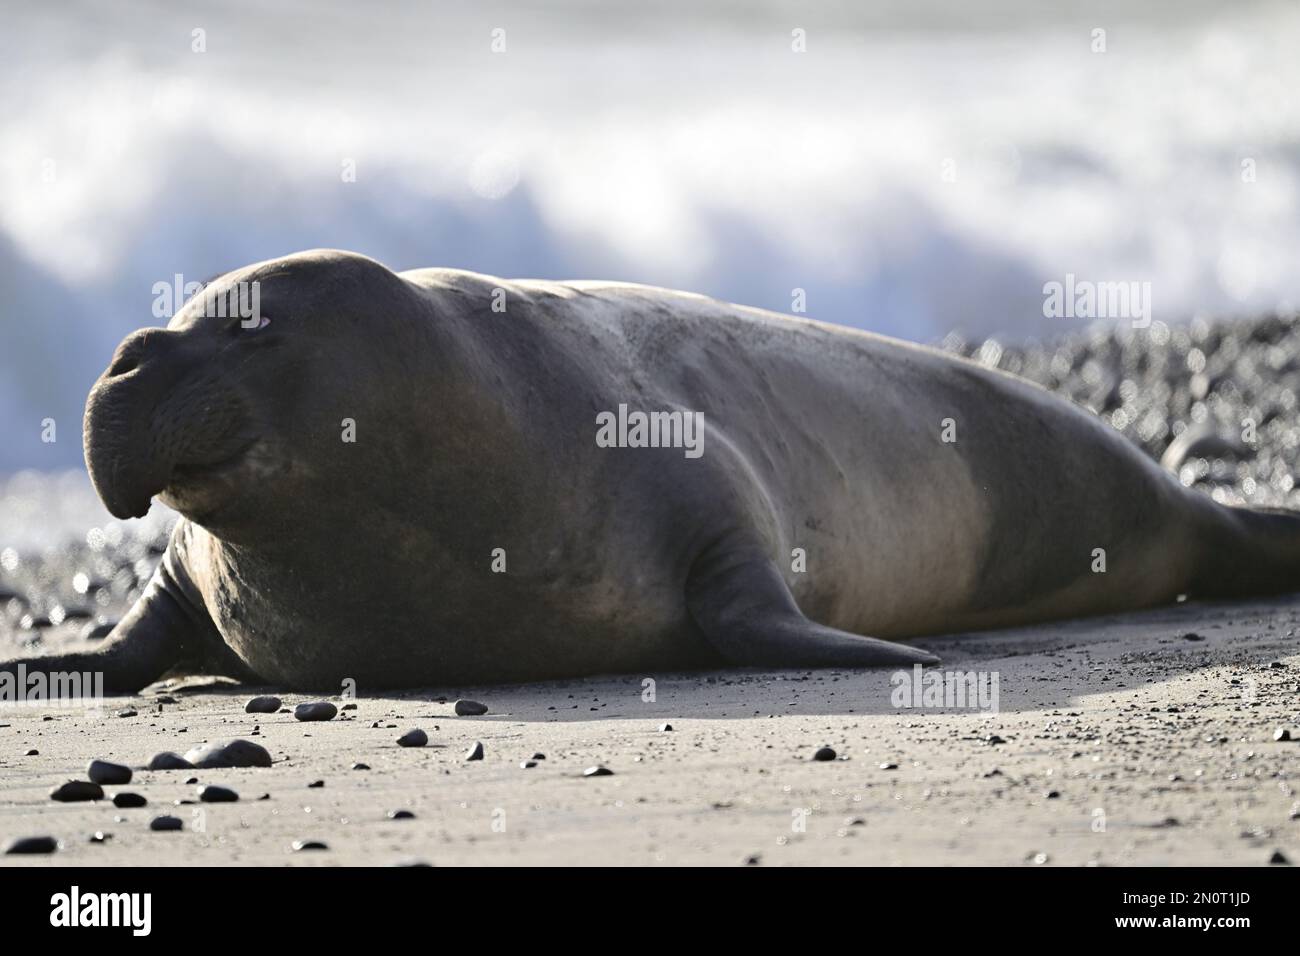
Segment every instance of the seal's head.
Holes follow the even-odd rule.
[[[110,512],[120,518],[144,516],[153,496],[210,530],[239,529],[263,522],[280,523],[300,500],[306,506],[311,484],[357,474],[347,463],[348,423],[387,414],[388,389],[374,386],[400,374],[404,351],[427,324],[413,321],[413,298],[402,279],[372,260],[352,254],[316,251],[262,263],[222,276],[193,296],[165,328],[147,328],[127,336],[88,396],[84,426],[84,452],[94,486]]]

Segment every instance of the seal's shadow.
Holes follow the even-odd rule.
[[[1262,666],[1297,651],[1295,635],[1300,623],[1299,594],[1264,602],[1188,603],[1141,612],[1103,616],[1004,630],[926,638],[912,642],[938,655],[944,663],[921,674],[974,675],[988,687],[996,674],[998,714],[1071,708],[1086,698],[1100,698],[1145,687],[1157,701],[1163,685],[1210,667],[1245,668]],[[486,701],[492,713],[473,719],[492,722],[580,722],[639,719],[658,725],[675,720],[722,720],[760,717],[873,715],[922,720],[931,714],[978,714],[976,707],[899,706],[895,690],[915,675],[899,670],[727,670],[704,672],[613,675],[525,684],[442,687],[368,694],[359,688],[359,699],[445,703],[463,697]],[[253,688],[227,681],[192,678],[156,686],[192,693],[244,696]],[[1225,675],[1221,699],[1239,699],[1242,690]]]

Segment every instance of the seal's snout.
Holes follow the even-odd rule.
[[[174,359],[176,332],[153,328],[134,332],[121,343],[110,365],[93,386],[88,397],[83,428],[83,443],[86,462],[95,489],[109,511],[117,518],[139,517],[148,512],[151,498],[166,486],[173,464],[157,454],[151,432],[154,411],[177,378]]]

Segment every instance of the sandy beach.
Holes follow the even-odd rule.
[[[639,675],[519,686],[445,688],[397,696],[361,697],[330,722],[299,723],[290,713],[246,715],[243,705],[257,690],[202,682],[162,683],[134,698],[109,699],[102,714],[10,709],[0,723],[0,839],[48,834],[62,843],[53,856],[4,858],[4,864],[163,865],[617,864],[1130,865],[1267,865],[1275,853],[1300,860],[1300,806],[1293,788],[1300,742],[1273,740],[1278,727],[1300,739],[1299,598],[1280,602],[1181,606],[1134,615],[923,641],[950,669],[998,674],[998,713],[893,708],[888,671]],[[143,794],[149,806],[123,811],[109,802],[55,804],[47,793],[98,757],[141,768],[154,753],[239,737],[262,743],[275,759],[271,768],[155,772],[138,770],[129,785],[104,789]],[[199,804],[196,788],[211,783],[235,789],[238,803]],[[450,703],[460,696],[488,704],[487,716],[456,717]],[[151,833],[148,822],[160,813],[181,817],[184,831]],[[403,748],[395,740],[413,726],[428,732],[428,747]],[[323,841],[326,850],[293,850],[294,841]],[[481,762],[463,759],[476,740],[485,748]],[[824,745],[837,751],[832,762],[812,759]],[[654,679],[654,701],[643,700],[645,676]],[[611,776],[583,776],[594,765],[612,770]],[[314,698],[283,694],[285,707]]]

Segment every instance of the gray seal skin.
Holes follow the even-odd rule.
[[[506,280],[437,268],[397,274],[361,255],[316,251],[253,265],[212,282],[164,328],[129,335],[88,397],[84,444],[92,481],[108,509],[120,519],[145,514],[154,495],[183,515],[148,592],[96,651],[26,661],[29,669],[103,671],[108,689],[133,691],[177,667],[300,688],[427,686],[732,666],[861,667],[936,662],[931,654],[890,640],[1140,608],[1188,595],[1223,596],[1284,591],[1300,585],[1300,521],[1294,515],[1228,509],[1186,489],[1096,417],[1022,380],[919,346],[678,292],[627,284]],[[597,416],[618,409],[703,412],[703,455],[692,459],[680,448],[598,447]],[[221,317],[237,283],[259,282],[263,323]],[[792,571],[793,550],[806,553],[806,573]],[[494,549],[505,551],[506,572],[493,571]],[[344,419],[355,422],[355,442],[344,441]]]

